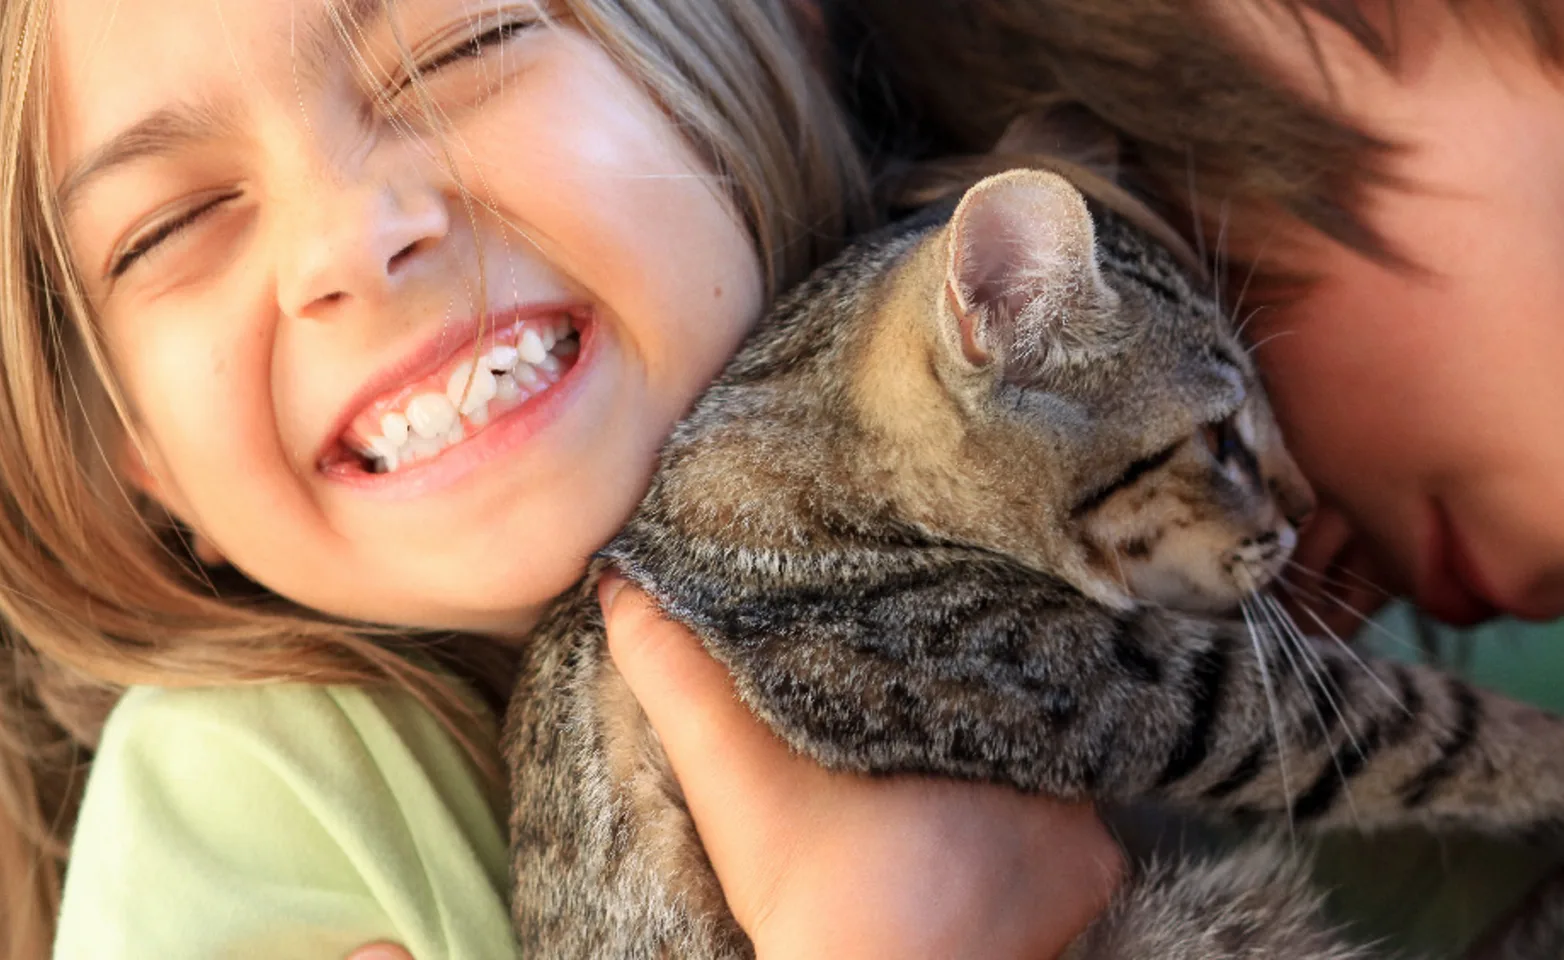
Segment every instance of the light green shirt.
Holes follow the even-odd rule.
[[[338,958],[373,940],[403,943],[418,960],[515,957],[506,904],[506,845],[492,794],[453,737],[407,694],[350,688],[275,685],[201,690],[132,689],[109,718],[90,776],[68,868],[55,956],[61,960],[172,960],[224,958]]]

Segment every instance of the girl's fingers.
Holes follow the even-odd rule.
[[[762,853],[768,838],[756,834],[753,824],[773,822],[790,801],[798,777],[829,775],[803,763],[739,702],[726,670],[706,653],[695,636],[682,626],[664,618],[644,593],[615,576],[604,578],[599,589],[611,656],[662,742],[708,852],[721,875],[723,863],[746,863]]]

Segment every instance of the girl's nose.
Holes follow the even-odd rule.
[[[450,215],[446,199],[435,185],[401,186],[369,180],[322,184],[300,203],[295,227],[279,240],[278,300],[285,315],[323,321],[353,302],[375,303],[397,293],[423,262],[431,257],[450,230]]]

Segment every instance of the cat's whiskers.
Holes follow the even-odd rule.
[[[1298,624],[1275,597],[1267,594],[1261,594],[1257,599],[1263,607],[1269,609],[1274,620],[1283,630],[1306,663],[1341,722],[1352,745],[1361,753],[1362,747],[1358,740],[1352,723],[1339,705],[1349,699],[1341,684],[1326,671],[1324,657],[1314,647],[1314,640],[1304,633]]]
[[[1272,334],[1255,343],[1245,347],[1247,353],[1252,357],[1257,354],[1258,350],[1262,347],[1274,341],[1297,333],[1299,331],[1293,330],[1283,330]]]
[[[1236,321],[1239,306],[1235,305],[1230,323],[1236,322],[1235,336],[1241,340],[1246,329],[1256,316],[1272,308],[1267,305],[1260,305],[1253,308],[1247,313],[1242,321]]]
[[[1372,631],[1402,649],[1410,652],[1421,653],[1421,649],[1417,644],[1387,628],[1374,617],[1362,611],[1329,591],[1310,587],[1278,577],[1274,582],[1290,592],[1294,598],[1299,600],[1299,606],[1318,622],[1322,619],[1308,607],[1307,601],[1323,601],[1335,606]],[[1325,627],[1335,640],[1350,649],[1351,643]]]
[[[1269,231],[1250,261],[1244,282],[1234,300],[1230,324],[1237,316],[1247,298],[1248,292],[1271,239],[1274,234]],[[1265,304],[1250,311],[1241,324],[1238,324],[1233,335],[1241,340],[1244,332],[1249,324],[1260,312],[1268,308]]]
[[[1256,597],[1263,608],[1268,607],[1274,619],[1282,628],[1284,635],[1291,637],[1291,642],[1310,671],[1340,722],[1348,743],[1361,759],[1365,756],[1363,743],[1359,739],[1352,720],[1341,705],[1348,700],[1346,692],[1324,668],[1324,662],[1318,651],[1313,649],[1312,641],[1306,636],[1273,596],[1262,594]],[[1341,766],[1340,755],[1327,732],[1325,741],[1330,750],[1331,761],[1341,784],[1342,792],[1355,825],[1362,828],[1357,807],[1351,790],[1349,777]]]
[[[1285,563],[1286,567],[1303,573],[1326,584],[1344,589],[1354,589],[1354,585],[1332,577],[1289,559]],[[1340,572],[1351,577],[1361,585],[1369,589],[1385,599],[1394,599],[1394,595],[1383,586],[1374,582],[1361,574],[1346,568],[1340,568]]]
[[[1202,266],[1208,264],[1207,251],[1204,238],[1206,233],[1204,229],[1199,207],[1199,196],[1195,172],[1195,163],[1192,147],[1186,153],[1186,173],[1190,204],[1191,230],[1194,236],[1198,258]]]
[[[1265,654],[1249,599],[1245,597],[1240,600],[1240,610],[1247,627],[1250,640],[1255,652],[1270,715],[1272,731],[1277,747],[1277,757],[1282,789],[1282,806],[1287,812],[1287,828],[1290,841],[1295,848],[1297,839],[1290,801],[1292,794],[1286,756],[1286,741],[1277,700]]]
[[[1300,609],[1312,619],[1325,635],[1342,649],[1401,711],[1410,716],[1410,711],[1400,697],[1364,660],[1350,642],[1343,639],[1316,613],[1306,605],[1300,604]],[[1346,609],[1369,625],[1404,643],[1404,639],[1399,638],[1371,618],[1366,617],[1342,601],[1336,600]],[[1272,582],[1290,591],[1297,591],[1301,589],[1279,577]]]
[[[1214,285],[1213,300],[1219,304],[1222,302],[1227,283],[1227,270],[1229,263],[1226,240],[1230,213],[1230,198],[1224,197],[1219,214],[1219,226],[1214,248],[1212,252],[1214,261],[1213,280]]]
[[[1340,721],[1349,742],[1360,755],[1363,751],[1352,730],[1351,724],[1331,692],[1331,683],[1319,673],[1314,664],[1300,649],[1295,650],[1288,628],[1290,624],[1276,618],[1275,612],[1266,602],[1271,599],[1257,592],[1251,594],[1253,604],[1258,614],[1266,619],[1271,628],[1269,632],[1289,664],[1298,681],[1307,684],[1304,674],[1305,670],[1312,676],[1317,687],[1324,695],[1328,705]],[[1333,744],[1330,727],[1315,698],[1306,697],[1320,730],[1321,743],[1329,753],[1331,761],[1344,787],[1343,791],[1354,822],[1358,821],[1358,814],[1349,790],[1345,790],[1347,779]]]

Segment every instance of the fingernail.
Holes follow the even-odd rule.
[[[615,600],[626,584],[624,578],[611,568],[601,576],[598,583],[598,592],[600,604],[605,612],[611,609]]]

